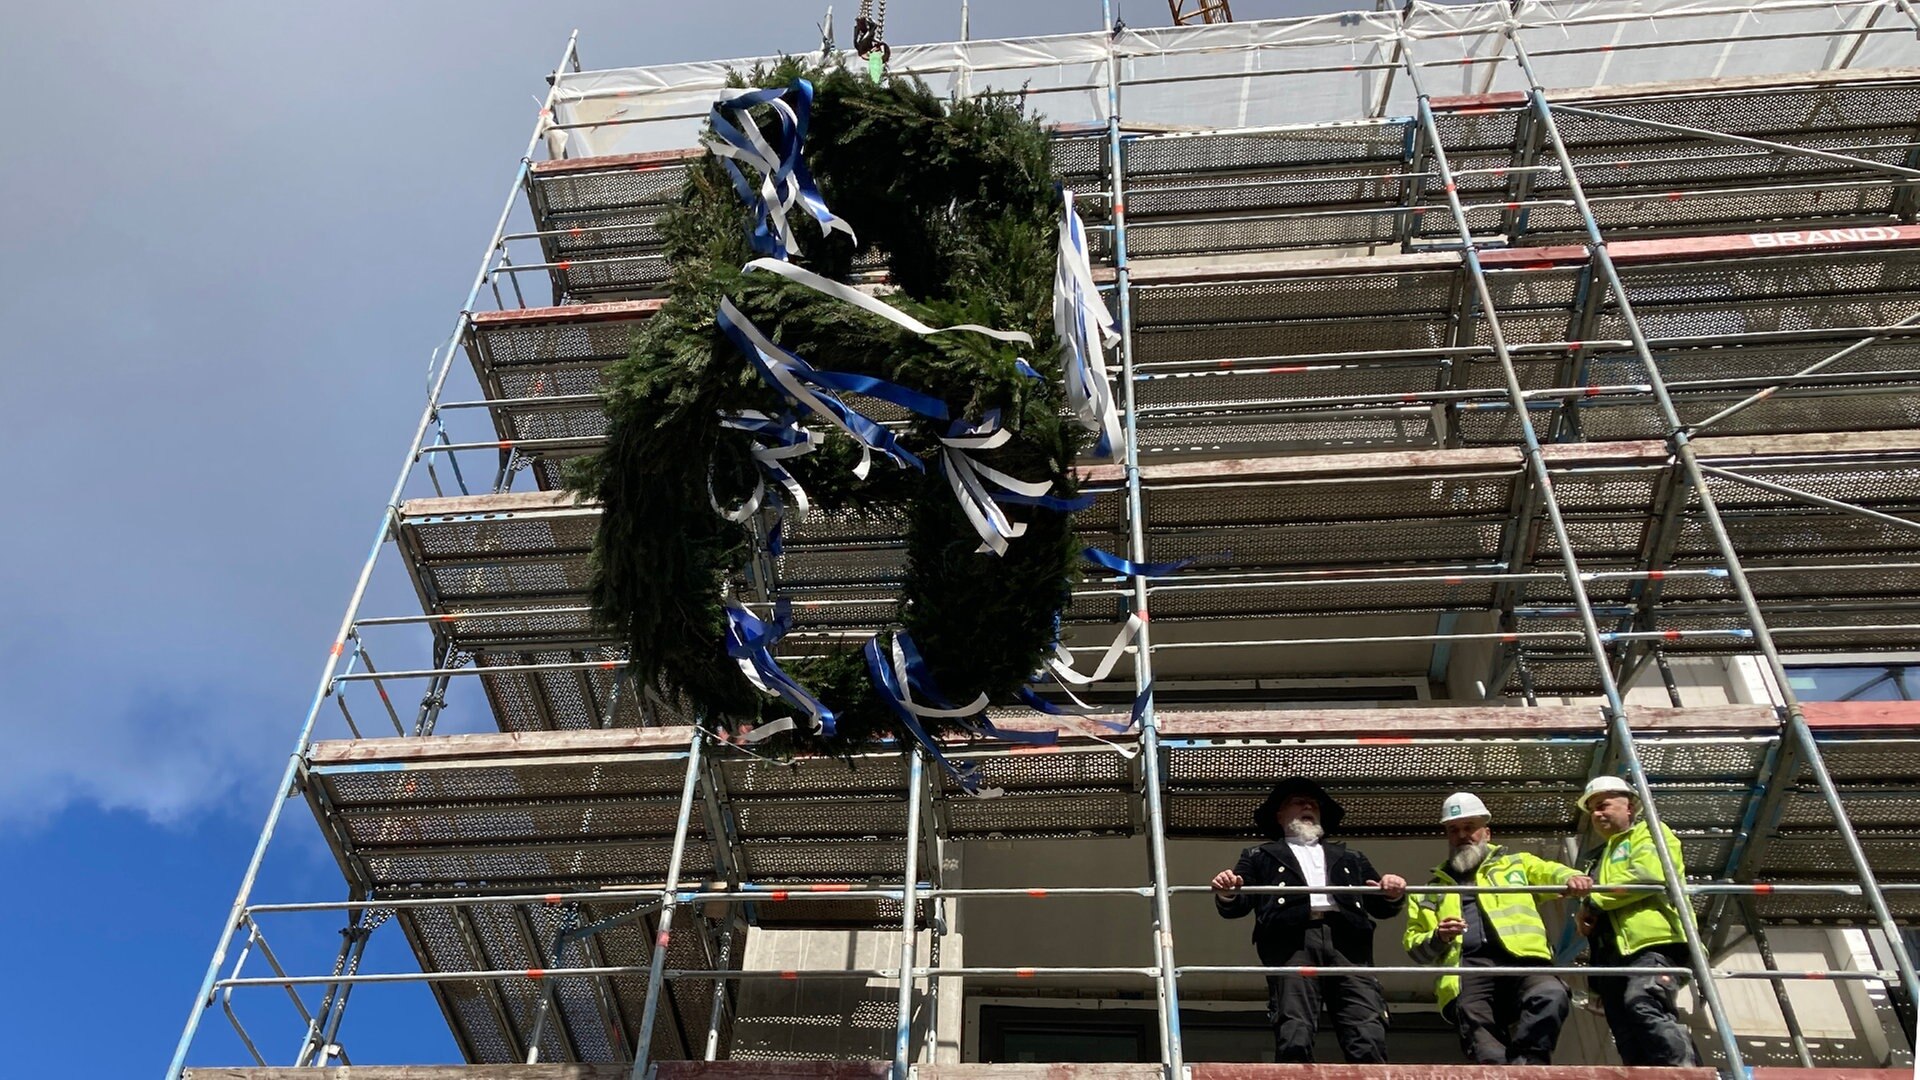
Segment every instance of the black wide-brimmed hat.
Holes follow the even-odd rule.
[[[1344,815],[1344,808],[1315,781],[1301,777],[1292,777],[1277,783],[1263,803],[1254,811],[1253,818],[1257,828],[1270,839],[1282,839],[1284,835],[1277,821],[1278,810],[1288,799],[1296,795],[1305,794],[1315,799],[1321,807],[1321,825],[1326,832],[1335,831]]]

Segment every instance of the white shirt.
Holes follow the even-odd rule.
[[[1311,844],[1289,839],[1288,844],[1301,868],[1308,886],[1324,886],[1328,884],[1324,848],[1317,842]],[[1329,894],[1311,893],[1310,898],[1310,911],[1335,911],[1336,905]]]

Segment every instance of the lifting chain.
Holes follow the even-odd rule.
[[[875,51],[880,52],[882,63],[890,61],[891,47],[884,41],[884,30],[887,0],[878,0],[876,13],[874,0],[862,0],[860,12],[855,21],[853,35],[853,48],[859,56],[866,57]]]

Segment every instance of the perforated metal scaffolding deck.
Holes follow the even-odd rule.
[[[466,331],[464,344],[489,406],[503,454],[515,454],[535,464],[535,475],[541,489],[559,488],[565,460],[591,451],[607,429],[604,410],[595,398],[604,389],[606,368],[627,355],[639,330],[660,307],[659,301],[619,301],[604,303],[475,313]]]
[[[1201,559],[1156,590],[1155,619],[1199,624],[1274,619],[1265,637],[1307,641],[1316,635],[1304,621],[1333,615],[1354,617],[1346,636],[1405,633],[1411,612],[1510,613],[1517,634],[1571,633],[1557,551],[1542,535],[1518,450],[1487,448],[1165,463],[1142,470],[1147,552],[1154,561]],[[426,611],[463,617],[435,626],[452,648],[492,665],[619,658],[618,645],[583,612],[597,510],[566,493],[533,492],[409,501],[396,530]],[[1614,577],[1587,582],[1619,632],[1691,631],[1662,645],[1673,652],[1748,652],[1714,549],[1684,491],[1673,483],[1670,450],[1661,442],[1624,441],[1551,446],[1546,456],[1585,571]],[[1765,608],[1781,625],[1783,649],[1914,648],[1920,622],[1920,531],[1815,507],[1730,481],[1714,487]],[[1864,433],[1699,439],[1697,449],[1706,462],[1890,514],[1920,514],[1920,433]],[[873,629],[890,616],[898,580],[897,550],[856,540],[861,530],[885,526],[822,518],[801,525],[778,563],[782,594],[794,597],[801,629]],[[488,676],[502,730],[637,723],[641,703],[611,701],[613,673],[577,670]],[[1574,642],[1528,644],[1536,692],[1591,693],[1597,676]],[[1066,615],[1090,628],[1124,617],[1113,588],[1090,580]],[[1228,650],[1188,650],[1167,671],[1198,679],[1233,674],[1244,664]],[[1086,516],[1093,535],[1119,526],[1117,499],[1106,497]],[[1088,489],[1112,491],[1116,468],[1084,469]],[[1268,648],[1264,659],[1278,670],[1311,675]],[[1244,633],[1215,626],[1228,642]]]
[[[650,728],[320,742],[313,751],[308,798],[337,826],[331,835],[343,869],[373,900],[635,887],[663,879],[690,728]],[[1510,837],[1568,836],[1578,822],[1571,801],[1607,753],[1606,728],[1593,708],[1438,707],[1290,712],[1173,710],[1162,717],[1171,835],[1250,838],[1251,812],[1276,774],[1320,776],[1349,806],[1344,831],[1357,836],[1430,837],[1432,804],[1463,786],[1481,793]],[[855,759],[801,758],[789,766],[722,750],[702,792],[730,827],[718,841],[697,818],[683,871],[690,879],[725,879],[724,866],[742,883],[849,882],[901,883],[906,777],[898,753],[878,750]],[[1058,749],[1042,752],[996,744],[952,744],[1002,796],[966,799],[950,779],[941,786],[932,818],[937,835],[950,840],[1132,835],[1139,830],[1139,777],[1114,747],[1069,732]],[[1777,717],[1769,707],[1633,709],[1632,728],[1669,824],[1683,835],[1690,873],[1701,881],[1726,874],[1729,845],[1757,792],[1752,782],[1778,743]],[[1920,705],[1842,704],[1809,707],[1850,816],[1870,831],[1876,867],[1889,882],[1920,879]],[[1830,821],[1817,794],[1797,785],[1757,876],[1767,881],[1846,881],[1824,837]],[[1760,902],[1772,917],[1862,918],[1864,908],[1836,897],[1774,897]],[[770,901],[759,904],[753,918],[761,925],[796,925],[814,917]],[[1910,895],[1902,914],[1920,918],[1920,895]]]

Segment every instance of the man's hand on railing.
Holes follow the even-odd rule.
[[[1211,886],[1220,899],[1232,900],[1236,897],[1239,889],[1244,885],[1244,879],[1231,869],[1222,871],[1212,879]]]

